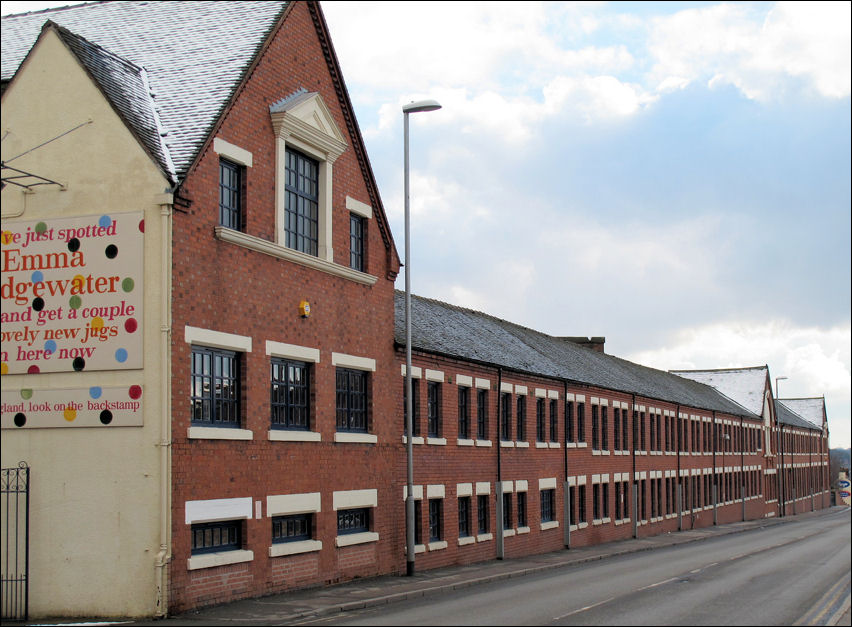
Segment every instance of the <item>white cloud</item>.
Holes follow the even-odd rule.
[[[710,87],[726,84],[733,85],[749,98],[759,100],[776,99],[792,86],[792,79],[801,79],[820,95],[827,98],[845,98],[850,92],[850,2],[826,2],[788,3],[776,4],[762,21],[751,5],[722,4],[681,11],[673,15],[655,19],[647,47],[655,60],[653,78],[661,88],[684,87],[687,81],[707,80]]]

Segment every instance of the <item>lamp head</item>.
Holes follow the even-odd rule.
[[[407,104],[402,107],[402,111],[406,114],[410,113],[434,111],[441,108],[441,106],[437,101],[429,99],[430,100],[423,100]]]

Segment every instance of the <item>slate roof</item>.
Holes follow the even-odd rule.
[[[581,383],[691,407],[754,419],[759,417],[710,386],[622,359],[479,312],[434,300],[412,295],[412,349],[502,367],[509,370]],[[400,345],[405,346],[404,292],[397,291],[395,295],[395,341]]]
[[[51,20],[88,42],[100,47],[102,54],[88,50],[89,70],[101,64],[103,73],[115,72],[113,84],[125,70],[118,71],[118,58],[144,69],[156,102],[165,135],[164,142],[179,178],[185,174],[253,59],[286,8],[287,2],[259,1],[252,2],[200,1],[163,1],[154,2],[138,1],[99,2],[2,17],[2,81],[10,80],[35,42],[45,22]],[[159,132],[158,128],[149,126],[146,132]],[[125,100],[131,100],[138,104],[134,96],[128,94]],[[121,99],[113,93],[116,102]]]
[[[821,430],[821,427],[818,427],[795,412],[785,405],[783,402],[776,400],[775,403],[776,415],[779,422],[788,425],[811,430]]]
[[[673,374],[714,387],[727,396],[740,404],[756,415],[762,415],[768,372],[768,366],[760,366],[756,367],[708,370],[677,370],[669,371]]]
[[[778,401],[788,409],[809,422],[813,426],[822,429],[825,417],[825,401],[824,397],[816,397],[812,398],[780,399]]]

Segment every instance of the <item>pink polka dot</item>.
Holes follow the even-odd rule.
[[[138,385],[134,385],[129,388],[129,397],[134,400],[140,398],[142,394],[142,387]]]
[[[144,233],[145,229],[145,223],[144,219],[142,220],[140,220],[138,228],[139,228],[140,232]]]
[[[125,322],[124,326],[126,331],[129,333],[133,333],[137,330],[138,326],[138,322],[133,318],[128,318]]]
[[[34,365],[29,366],[28,370],[27,371],[28,374],[36,374],[40,373],[40,369],[38,365],[32,364]]]

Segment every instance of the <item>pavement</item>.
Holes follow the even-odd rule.
[[[840,513],[849,508],[838,507],[786,517],[754,520],[625,540],[592,546],[572,548],[544,554],[415,572],[413,576],[393,575],[357,580],[330,586],[291,591],[254,599],[241,600],[191,611],[164,619],[144,621],[111,621],[111,624],[163,625],[273,625],[288,624],[326,617],[344,612],[434,595],[491,582],[530,575],[616,556],[652,550],[785,524],[791,524],[808,518]],[[805,622],[800,624],[850,625],[850,588],[848,577],[845,582],[839,582],[823,597],[818,622]],[[30,625],[46,625],[95,624],[69,621],[47,622],[34,620]]]

